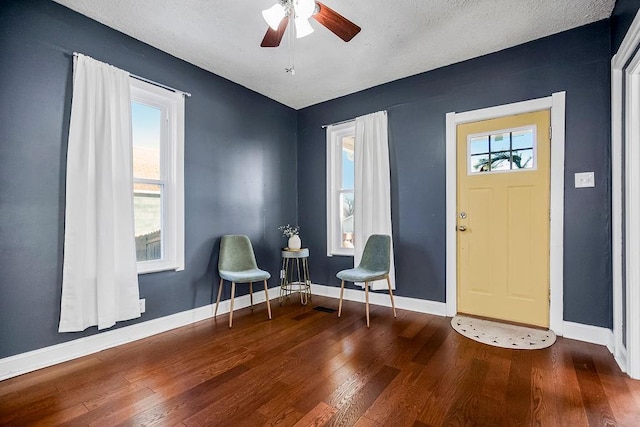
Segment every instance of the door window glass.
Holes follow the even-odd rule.
[[[468,156],[469,174],[474,174],[523,170],[531,170],[536,168],[535,156],[536,151],[535,140],[536,126],[529,126],[522,128],[496,131],[488,133],[471,135],[468,136]]]

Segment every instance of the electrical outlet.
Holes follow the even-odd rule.
[[[575,188],[595,187],[595,183],[594,172],[584,172],[580,173],[575,173]]]
[[[285,276],[285,270],[280,270],[280,279],[283,279]]]
[[[143,298],[139,300],[140,312],[143,313],[146,311],[146,299]]]

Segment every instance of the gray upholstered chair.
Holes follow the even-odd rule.
[[[221,240],[218,267],[220,278],[220,282],[214,314],[216,316],[221,296],[224,279],[232,283],[230,305],[229,326],[231,329],[234,306],[235,287],[236,283],[249,283],[251,307],[253,307],[253,282],[258,281],[264,281],[264,287],[269,320],[272,318],[267,286],[267,280],[271,277],[269,273],[258,268],[252,246],[248,237],[243,235],[224,235]]]
[[[369,294],[368,292],[369,282],[382,279],[386,279],[388,286],[394,317],[396,317],[396,311],[389,277],[390,263],[390,255],[391,239],[389,235],[371,235],[366,242],[361,261],[358,267],[338,272],[337,276],[341,281],[340,301],[339,304],[338,317],[341,316],[344,288],[344,281],[359,282],[365,282],[366,318],[367,327],[369,327]]]

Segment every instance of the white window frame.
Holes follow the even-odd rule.
[[[183,95],[131,77],[130,84],[132,102],[144,104],[160,109],[162,113],[163,127],[161,134],[161,151],[160,180],[147,180],[134,178],[134,183],[142,183],[157,184],[161,182],[163,186],[162,203],[162,258],[158,260],[140,261],[137,264],[139,274],[171,270],[180,271],[185,269],[184,240],[184,100]]]
[[[327,183],[326,203],[327,207],[327,256],[354,256],[354,248],[341,248],[340,204],[339,201],[339,196],[343,189],[340,187],[342,170],[342,147],[341,142],[344,137],[355,136],[355,119],[344,123],[328,126],[326,131],[327,161],[326,169]],[[356,196],[354,187],[354,197]]]

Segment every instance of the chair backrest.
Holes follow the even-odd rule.
[[[244,271],[257,268],[256,260],[250,239],[244,235],[226,235],[221,238],[218,269],[224,271],[230,271],[235,272],[240,271]]]
[[[372,271],[384,271],[388,273],[390,268],[390,249],[391,239],[389,235],[382,235],[374,234],[369,237],[365,245],[361,261],[359,267]]]

